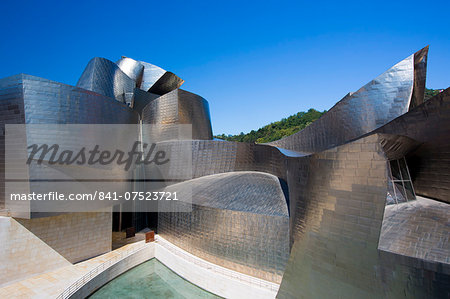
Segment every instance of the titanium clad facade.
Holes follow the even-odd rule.
[[[184,81],[173,73],[171,72],[165,72],[164,75],[159,78],[152,86],[148,91],[149,92],[160,95],[163,95],[179,88],[184,82]]]
[[[143,90],[147,92],[164,74],[166,71],[163,69],[155,65],[145,62],[141,61],[137,61],[144,66],[143,78],[142,83],[140,87]]]
[[[414,84],[413,91],[410,103],[409,110],[410,110],[423,103],[424,101],[424,96],[426,85],[427,58],[429,46],[427,46],[414,54]]]
[[[192,149],[192,178],[197,178],[208,175],[238,171],[254,171],[263,172],[274,175],[282,180],[286,180],[286,162],[288,157],[284,155],[276,148],[271,146],[236,142],[228,142],[212,140],[182,140],[178,141],[172,141],[162,142],[157,144],[157,149],[168,152],[172,152],[178,148],[184,148],[188,147]],[[177,155],[172,155],[171,162],[171,167],[179,169],[185,164],[184,160],[177,161]],[[147,172],[152,171],[147,167]]]
[[[383,221],[387,188],[387,159],[382,146],[383,136],[375,134],[342,146],[309,156],[309,166],[303,169],[303,176],[307,181],[296,196],[291,196],[291,203],[295,208],[294,231],[295,239],[277,298],[328,298],[332,297],[377,298],[421,297],[425,298],[442,298],[449,294],[450,270],[448,261],[441,262],[420,260],[413,256],[407,256],[384,250],[378,247]],[[422,231],[408,241],[424,245],[430,233],[448,235],[445,223],[429,228],[422,226],[426,223],[423,218],[414,225],[420,224],[426,232]]]
[[[185,82],[183,80],[173,73],[165,70],[155,65],[141,61],[137,61],[127,57],[122,57],[117,63],[118,67],[126,74],[136,82],[136,86],[146,92],[150,92],[158,95],[162,95],[172,91],[180,87]]]
[[[135,88],[131,107],[135,111],[142,115],[142,111],[150,102],[151,101],[159,97],[159,95],[153,94],[149,92],[146,92],[138,88]]]
[[[143,81],[142,82],[141,89],[155,94],[162,95],[172,91],[180,87],[184,82],[183,80],[173,73],[165,70],[157,66],[143,61],[139,61],[144,67]]]
[[[437,95],[398,118],[375,131],[382,133],[403,135],[415,140],[421,144],[416,150],[407,154],[406,157],[414,188],[417,194],[441,200],[450,203],[450,88],[449,88]]]
[[[124,57],[123,57],[118,61],[117,62],[117,66],[129,77],[136,82],[136,87],[140,87],[142,83],[144,71],[144,66],[140,63],[130,58]]]
[[[113,98],[100,95],[83,89],[36,77],[27,75],[22,75],[21,83],[23,87],[23,94],[19,96],[24,103],[25,123],[30,124],[36,123],[55,124],[137,124],[139,121],[138,114],[126,105],[113,100]]]
[[[126,105],[115,100],[87,90],[28,75],[21,74],[0,80],[0,101],[4,107],[4,115],[1,121],[3,129],[1,138],[2,146],[4,146],[4,124],[139,124],[139,115]],[[55,167],[48,167],[44,165],[30,164],[29,171],[29,179],[37,179],[47,177],[72,179]],[[2,188],[2,200],[4,204],[5,164],[1,162]],[[37,182],[30,182],[30,189],[38,191],[41,183]],[[59,140],[60,145],[71,141],[72,136],[65,136],[63,140]],[[129,182],[124,182],[122,187],[123,191],[131,187]],[[4,162],[5,154],[3,149],[0,159]],[[30,213],[26,218],[33,217]],[[27,136],[28,139],[36,136]]]
[[[1,127],[0,144],[0,209],[5,209],[5,130],[5,124],[16,124],[25,122],[25,118],[23,96],[23,87],[22,74],[0,79],[0,123]]]
[[[136,86],[136,82],[125,74],[115,63],[104,58],[96,57],[89,62],[79,80],[77,84],[77,87],[95,92],[107,97],[114,98],[120,102],[130,104],[134,89]]]
[[[303,152],[318,152],[344,143],[359,137],[376,129],[408,111],[410,105],[414,87],[416,91],[413,98],[415,102],[423,101],[423,87],[425,83],[426,63],[426,55],[427,49],[422,49],[418,55],[414,54],[400,62],[355,92],[347,95],[319,119],[301,131],[292,135],[270,143],[272,145],[291,150]],[[422,57],[421,63],[415,60],[416,55]],[[415,61],[419,68],[415,70]]]
[[[378,248],[381,250],[426,261],[430,263],[434,262],[450,265],[450,221],[448,213],[448,204],[421,197],[416,200],[411,201],[397,205],[392,205],[386,206],[383,221]],[[408,244],[414,239],[414,247]]]
[[[194,94],[180,89],[176,89],[149,102],[149,103],[143,110],[142,114],[143,124],[192,124],[192,135],[190,139],[204,139],[208,140],[212,139],[212,132],[209,108],[208,102],[200,96]]]
[[[158,222],[158,233],[170,242],[199,257],[211,262],[233,270],[270,281],[280,283],[289,254],[289,217],[285,198],[277,177],[259,172],[234,172],[225,174],[211,175],[170,186],[165,189],[169,191],[174,190],[178,192],[184,188],[192,188],[192,213],[179,212],[159,213]]]

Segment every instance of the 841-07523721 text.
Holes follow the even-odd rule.
[[[178,200],[177,196],[177,192],[171,192],[159,191],[161,192],[154,191],[140,192],[135,191],[131,192],[127,192],[120,194],[117,192],[98,192],[98,200],[118,200],[122,199],[129,200],[145,200],[149,201],[156,200]]]

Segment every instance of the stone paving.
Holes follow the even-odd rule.
[[[7,298],[11,299],[16,298],[55,298],[74,282],[85,274],[99,265],[120,254],[136,247],[144,246],[145,241],[140,241],[135,243],[126,245],[113,251],[77,264],[63,267],[53,271],[37,275],[21,281],[10,284],[0,288],[0,298]]]

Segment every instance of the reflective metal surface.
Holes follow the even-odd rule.
[[[141,61],[137,61],[144,66],[144,70],[142,83],[140,87],[142,90],[147,91],[164,75],[166,71],[163,69],[155,65],[153,65],[149,63]]]
[[[200,96],[194,94],[180,89],[176,89],[149,102],[149,104],[142,110],[142,119],[144,124],[192,124],[192,135],[190,139],[212,139],[212,130],[208,102]]]
[[[126,103],[130,104],[136,82],[129,77],[114,63],[104,58],[96,57],[89,62],[79,80],[77,84],[77,87],[96,92],[107,97],[114,98],[120,102]]]
[[[185,82],[183,80],[171,72],[166,71],[159,67],[143,61],[139,61],[144,67],[144,74],[143,81],[141,87],[144,91],[148,91],[152,93],[162,95],[178,88]]]
[[[1,198],[0,202],[4,203],[5,189],[5,154],[4,149],[5,135],[5,124],[138,124],[139,120],[138,113],[130,109],[126,104],[118,102],[113,98],[107,97],[90,91],[41,78],[28,75],[21,74],[0,80],[0,91],[1,113],[0,122],[2,126],[2,135],[0,139],[2,150],[0,155],[1,179]],[[55,167],[50,167],[32,164],[28,174],[30,179],[51,178],[70,178]],[[52,132],[48,132],[49,139],[58,137],[58,144],[65,144],[72,142],[72,136],[51,136]],[[38,190],[42,183],[36,182],[29,182],[30,190]],[[126,190],[130,188],[130,183],[116,184]],[[26,217],[40,216],[30,212]],[[29,135],[29,139],[37,136]],[[33,203],[26,202],[30,207]]]
[[[280,282],[289,254],[289,220],[286,200],[277,177],[259,172],[235,172],[231,173],[206,176],[167,187],[166,191],[179,191],[185,188],[192,188],[193,202],[193,209],[191,213],[160,213],[158,219],[158,233],[169,241],[197,256],[216,264],[250,275],[274,282]]]
[[[181,86],[184,82],[184,81],[173,73],[171,72],[167,72],[157,80],[148,91],[155,94],[163,95],[174,90],[175,90]]]
[[[267,145],[230,142],[213,140],[208,103],[201,97],[178,88],[184,80],[154,65],[124,57],[115,64],[105,59],[95,58],[89,63],[78,84],[78,88],[26,75],[19,75],[0,80],[0,123],[136,123],[165,125],[192,124],[192,132],[180,134],[183,140],[165,140],[156,146],[174,154],[167,173],[180,175],[175,182],[163,182],[166,190],[192,190],[193,212],[163,212],[158,217],[158,233],[189,252],[219,265],[272,281],[281,282],[278,298],[386,298],[409,297],[444,298],[450,295],[449,227],[450,203],[450,88],[423,104],[428,46],[402,61],[354,93],[350,93],[318,120],[300,132]],[[401,180],[405,201],[411,198],[406,191],[411,183],[417,193],[440,201],[418,199],[386,206],[390,202],[389,194],[395,192],[397,174],[390,161],[406,164],[398,170],[408,169],[410,173]],[[146,167],[137,176],[151,179],[156,170]],[[150,130],[144,126],[141,131],[143,140],[152,138]],[[0,166],[5,165],[2,152]]]
[[[268,173],[276,176],[286,181],[286,157],[277,149],[271,146],[246,143],[205,140],[182,140],[180,141],[168,141],[157,145],[159,150],[170,152],[175,149],[189,147],[192,153],[192,178],[196,178],[208,175],[237,171],[256,171]],[[176,160],[176,154],[171,162],[171,167],[178,169],[182,168],[185,162]]]
[[[441,201],[450,202],[450,107],[450,87],[444,91],[377,130],[376,132],[402,135],[410,138],[421,144],[417,149],[407,154],[406,157],[414,187],[417,194],[441,200]]]
[[[412,219],[405,215],[398,218],[384,215],[387,187],[387,158],[383,150],[382,142],[385,136],[375,134],[341,146],[310,156],[307,163],[298,163],[292,170],[297,172],[294,177],[302,178],[305,182],[296,185],[297,191],[295,195],[290,191],[291,210],[296,210],[290,215],[293,220],[294,242],[277,298],[398,298],[402,297],[421,298],[443,298],[448,295],[450,288],[450,265],[448,259],[448,222],[449,208],[447,204],[441,205],[440,218],[427,219],[427,215],[433,215],[433,211],[424,206],[421,211],[422,215]],[[437,247],[445,250],[434,250],[430,261],[424,254],[434,246],[431,240],[443,242]],[[388,246],[389,240],[400,236],[408,242],[397,241]],[[395,229],[389,229],[395,221],[399,221],[397,225],[406,227]],[[389,210],[400,208],[402,204],[389,206]],[[410,223],[405,223],[403,219],[410,219]],[[416,246],[423,252],[415,251]],[[420,225],[420,231],[414,228]]]
[[[355,92],[347,95],[319,119],[301,131],[285,138],[269,143],[283,148],[303,152],[318,152],[342,144],[372,131],[408,111],[413,93],[413,87],[415,87],[414,102],[419,103],[423,98],[426,69],[426,58],[427,48],[426,48],[400,62]]]
[[[397,205],[386,206],[385,210],[378,248],[381,250],[430,262],[436,262],[450,265],[450,220],[448,212],[448,204],[420,197],[416,200]],[[409,246],[410,241],[414,239],[414,246]]]
[[[429,47],[427,46],[414,54],[414,81],[413,92],[410,103],[409,110],[423,103],[424,101],[424,97],[426,78],[427,63],[427,59],[428,51]]]
[[[131,107],[132,107],[134,111],[139,112],[137,113],[142,114],[142,110],[153,100],[159,97],[160,96],[149,92],[146,92],[140,89],[136,88],[135,88]]]
[[[147,91],[155,94],[162,95],[172,91],[180,87],[185,82],[173,73],[165,70],[155,65],[141,61],[137,61],[127,57],[122,57],[117,63],[121,70],[131,78],[136,81],[137,85],[136,86],[147,92]]]
[[[136,87],[140,87],[143,81],[144,67],[141,63],[130,58],[124,57],[123,57],[117,62],[117,66],[129,77],[136,82]]]

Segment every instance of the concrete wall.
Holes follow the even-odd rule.
[[[72,213],[49,217],[26,219],[15,219],[39,238],[55,250],[70,262],[74,263],[102,254],[111,250],[112,240],[112,214],[107,212],[88,212],[84,213]]]
[[[0,217],[0,286],[8,284],[14,281],[21,280],[34,275],[50,271],[54,269],[71,265],[68,261],[49,246],[29,231],[14,219],[9,217]]]

